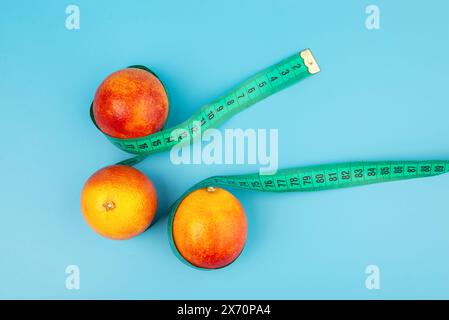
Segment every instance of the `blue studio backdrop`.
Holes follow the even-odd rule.
[[[242,255],[228,268],[207,272],[195,270],[181,263],[169,249],[166,210],[184,191],[198,181],[212,175],[254,172],[258,165],[173,165],[168,152],[154,155],[136,166],[153,180],[159,196],[158,220],[148,231],[128,241],[113,241],[100,237],[87,226],[80,211],[80,193],[85,181],[95,170],[130,157],[107,141],[90,121],[88,109],[98,85],[109,73],[132,64],[143,64],[155,70],[168,89],[171,106],[168,127],[187,119],[195,110],[254,73],[307,47],[312,49],[322,72],[265,100],[228,121],[219,129],[232,128],[279,129],[279,167],[288,167],[349,161],[449,159],[448,57],[449,53],[449,2],[442,0],[420,2],[376,0],[318,1],[276,0],[182,1],[109,1],[101,0],[47,1],[2,0],[0,6],[0,126],[2,134],[0,157],[0,298],[81,299],[85,298],[178,299],[216,298],[249,299],[356,298],[360,299],[399,298],[449,298],[449,175],[324,192],[273,194],[230,190],[243,204],[248,218],[248,239]],[[67,267],[75,265],[80,270],[80,286],[77,291],[66,288]],[[71,4],[79,8],[79,28],[66,28],[67,9]],[[369,25],[373,7],[378,11],[378,26]],[[368,284],[374,270],[379,281],[375,287]]]

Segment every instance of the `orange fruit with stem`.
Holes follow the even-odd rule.
[[[179,205],[174,215],[172,229],[172,235],[175,246],[180,255],[191,264],[197,267],[207,269],[215,269],[225,267],[234,261],[241,253],[245,244],[247,235],[247,222],[244,210],[240,202],[229,192],[221,188],[208,187],[195,190],[186,196]]]
[[[90,177],[85,184],[81,194],[81,209],[85,219],[90,227],[103,236],[111,239],[120,240],[128,239],[138,235],[147,229],[150,225],[155,215],[157,208],[157,196],[156,191],[150,179],[138,170],[132,167],[123,165],[112,165],[99,170]]]

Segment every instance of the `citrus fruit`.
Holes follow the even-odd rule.
[[[142,137],[161,130],[164,126],[167,118],[169,105],[167,94],[163,85],[155,75],[148,71],[132,67],[117,71],[108,76],[100,85],[96,92],[93,103],[93,114],[97,125],[103,133],[113,137],[121,139]]]
[[[208,269],[215,269],[227,266],[235,260],[240,254],[243,249],[246,240],[247,232],[247,222],[244,210],[239,201],[229,192],[223,189],[209,187],[195,190],[186,196],[181,202],[176,210],[173,220],[172,231],[173,240],[176,247],[181,256],[191,264],[197,267]]]
[[[157,195],[154,187],[150,179],[138,170],[132,167],[123,165],[112,165],[99,170],[90,177],[85,184],[81,194],[81,210],[89,226],[102,236],[112,239],[120,240],[132,238],[147,229],[151,223],[155,215],[157,207]]]

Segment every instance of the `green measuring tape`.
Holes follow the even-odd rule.
[[[449,160],[433,160],[431,161],[397,161],[375,162],[357,162],[293,168],[280,170],[274,175],[247,174],[211,177],[199,182],[189,189],[170,207],[168,229],[170,245],[176,256],[186,264],[197,269],[202,269],[185,260],[178,251],[174,242],[172,231],[174,217],[179,204],[188,194],[197,189],[207,187],[231,187],[264,192],[289,192],[316,191],[349,187],[377,183],[439,175],[449,172]],[[145,137],[129,139],[120,139],[105,135],[113,144],[125,151],[137,155],[134,157],[118,163],[133,166],[151,154],[168,150],[177,144],[186,143],[192,143],[197,135],[210,128],[215,128],[226,120],[261,100],[287,87],[320,71],[319,67],[310,50],[306,49],[258,73],[234,88],[233,90],[201,108],[188,119],[175,127],[163,130]],[[131,66],[138,68],[154,73],[144,66]],[[91,105],[91,118],[96,126],[93,114]]]
[[[138,155],[133,158],[120,162],[120,164],[133,165],[138,163],[151,154],[169,150],[178,143],[191,143],[196,136],[210,128],[215,128],[231,117],[269,96],[287,87],[320,71],[319,67],[309,49],[305,49],[299,53],[287,58],[276,64],[258,73],[237,86],[231,91],[199,109],[187,120],[178,125],[141,138],[125,139],[115,138],[105,134],[108,139],[121,150]],[[90,113],[92,120],[96,126],[91,105]],[[152,71],[143,66],[131,66],[140,68],[150,72]]]
[[[197,189],[207,187],[233,187],[243,189],[266,192],[291,192],[316,191],[351,187],[370,184],[417,178],[439,175],[449,172],[449,160],[433,160],[429,161],[394,161],[372,162],[355,162],[284,169],[278,171],[273,175],[248,174],[210,177],[196,184],[185,192],[169,209],[168,231],[170,246],[177,257],[186,264],[194,268],[204,270],[190,263],[179,253],[174,242],[172,230],[175,213],[180,203],[188,194]]]

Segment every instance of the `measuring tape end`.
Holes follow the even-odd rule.
[[[314,57],[310,49],[308,48],[300,52],[300,57],[303,59],[304,63],[307,68],[309,73],[311,74],[315,74],[319,72],[321,70]]]

